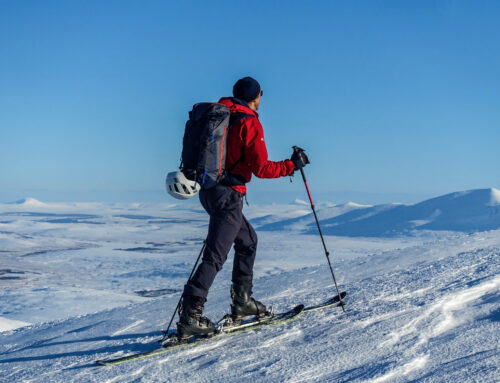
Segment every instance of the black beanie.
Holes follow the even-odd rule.
[[[259,94],[261,90],[260,84],[256,80],[251,77],[245,77],[240,79],[234,84],[233,89],[233,96],[244,101],[249,102],[255,99]]]

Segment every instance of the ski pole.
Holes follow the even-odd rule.
[[[340,293],[331,263],[329,255],[331,255],[327,249],[318,218],[315,210],[315,206],[313,202],[309,188],[303,168],[300,168],[300,170],[306,189],[310,203],[317,226],[321,239],[330,270],[340,301],[340,305],[345,313],[345,308]],[[305,151],[297,146],[293,146],[293,150],[298,153],[302,153]]]
[[[174,319],[176,314],[180,307],[182,299],[182,293],[181,295],[178,302],[173,314],[168,325],[167,329],[163,331],[164,337],[158,342],[161,343],[167,338],[168,334],[168,332]],[[206,247],[206,241],[204,241],[202,248],[198,256],[191,272],[188,278],[188,282],[191,279],[202,255]]]

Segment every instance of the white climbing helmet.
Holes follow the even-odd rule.
[[[166,184],[166,189],[169,194],[175,198],[181,200],[190,199],[198,193],[200,189],[200,185],[194,181],[187,179],[183,173],[179,171],[174,172],[167,173]]]

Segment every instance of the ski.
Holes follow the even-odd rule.
[[[256,326],[271,324],[275,323],[275,321],[280,319],[282,315],[286,315],[287,313],[277,314],[269,317],[257,318],[252,318],[237,325],[225,325],[225,320],[230,320],[230,316],[229,314],[223,317],[218,323],[220,331],[226,333],[230,333],[238,331],[244,329],[249,329]],[[322,303],[321,304],[305,307],[298,314],[306,312],[318,310],[333,306],[337,306],[345,304],[341,300],[345,299],[346,293],[345,291],[340,293],[340,297],[337,295]]]
[[[344,306],[345,304],[343,301],[347,294],[344,290],[343,292],[340,293],[340,297],[337,295],[324,302],[321,304],[311,306],[304,308],[303,312],[308,312],[323,309],[329,307],[340,306]]]
[[[227,336],[258,329],[268,326],[280,324],[294,319],[302,313],[332,307],[343,305],[343,300],[346,296],[346,292],[342,292],[339,299],[338,295],[320,304],[306,307],[301,304],[288,311],[263,318],[253,318],[235,325],[229,325],[223,323],[227,316],[223,317],[218,323],[218,327],[216,333],[210,337],[198,336],[194,336],[183,342],[178,341],[175,333],[171,333],[162,347],[158,347],[148,351],[137,353],[115,358],[97,360],[96,364],[103,366],[113,365],[167,353],[173,351],[195,346],[201,343],[223,336]]]

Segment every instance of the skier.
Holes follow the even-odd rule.
[[[242,212],[244,197],[246,193],[246,184],[250,181],[253,173],[260,178],[275,178],[292,175],[294,171],[299,169],[309,162],[304,153],[293,154],[291,159],[277,162],[269,161],[262,127],[257,114],[263,92],[259,83],[251,77],[246,77],[237,81],[233,87],[233,97],[220,98],[219,103],[228,107],[233,115],[244,116],[232,124],[228,134],[227,143],[226,169],[230,169],[228,176],[220,183],[209,189],[202,189],[199,193],[200,202],[210,217],[206,246],[201,262],[193,276],[186,284],[184,288],[177,326],[179,338],[184,339],[194,335],[212,334],[215,329],[214,324],[202,314],[208,293],[216,275],[221,269],[233,244],[235,250],[232,277],[231,295],[232,299],[231,312],[233,320],[237,321],[249,315],[264,316],[267,312],[266,307],[260,302],[251,297],[252,291],[253,268],[257,249],[257,234]]]

